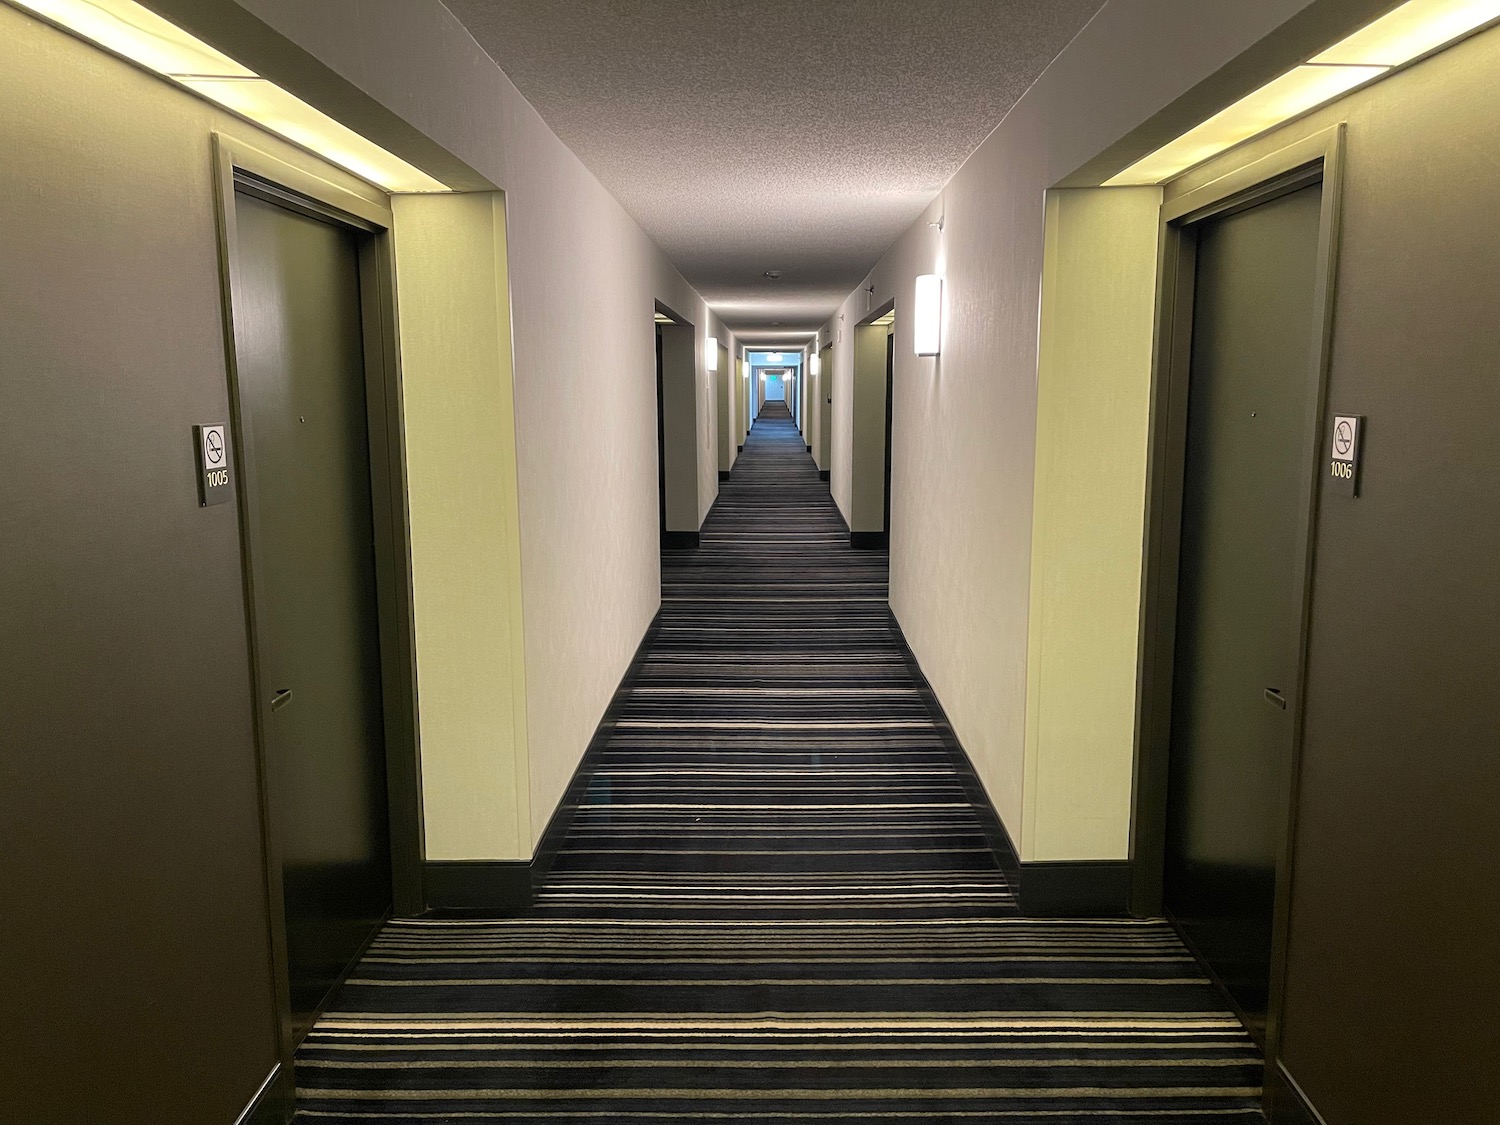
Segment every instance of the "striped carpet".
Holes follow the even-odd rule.
[[[1259,1122],[1259,1055],[1167,926],[1153,921],[1046,921],[1023,919],[887,624],[885,554],[848,548],[846,532],[784,408],[773,403],[761,414],[695,550],[667,553],[660,630],[535,906],[508,921],[395,921],[385,929],[298,1053],[299,1120],[339,1125],[373,1122],[727,1122],[910,1125],[914,1122],[1172,1122],[1183,1125]]]

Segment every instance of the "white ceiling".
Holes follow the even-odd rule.
[[[743,340],[775,340],[819,327],[914,219],[1048,64],[1102,4],[1102,0],[445,0],[448,5],[559,135],[622,203]]]

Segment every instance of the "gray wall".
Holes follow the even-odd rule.
[[[1255,143],[1233,162],[1224,159],[1184,179],[1185,188],[1340,121],[1347,122],[1347,161],[1328,406],[1368,417],[1360,498],[1324,493],[1318,523],[1284,1031],[1284,1064],[1330,1125],[1488,1125],[1500,1119],[1500,813],[1500,341],[1500,242],[1494,218],[1500,195],[1500,31],[1491,31]]]
[[[0,731],[0,894],[7,906],[0,947],[7,980],[0,1031],[4,1119],[34,1125],[204,1125],[233,1121],[277,1060],[236,507],[198,508],[191,425],[228,419],[210,130],[255,130],[4,5],[0,9],[0,306],[5,341],[0,350]],[[296,158],[266,136],[256,143]]]

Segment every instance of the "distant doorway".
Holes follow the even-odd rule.
[[[698,363],[701,351],[692,325],[658,303],[655,313],[659,524],[662,547],[696,547],[699,537],[700,516]]]
[[[895,311],[891,303],[854,328],[852,442],[849,525],[851,546],[875,548],[888,546],[890,530],[890,493],[892,473],[891,444],[893,403]]]

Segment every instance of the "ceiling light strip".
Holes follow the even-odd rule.
[[[1452,43],[1500,19],[1500,0],[1411,0],[1245,97],[1106,181],[1104,186],[1135,186],[1160,184],[1237,145],[1262,134]]]
[[[425,193],[450,191],[445,184],[391,153],[133,0],[8,0],[12,4],[133,63],[393,193]]]

